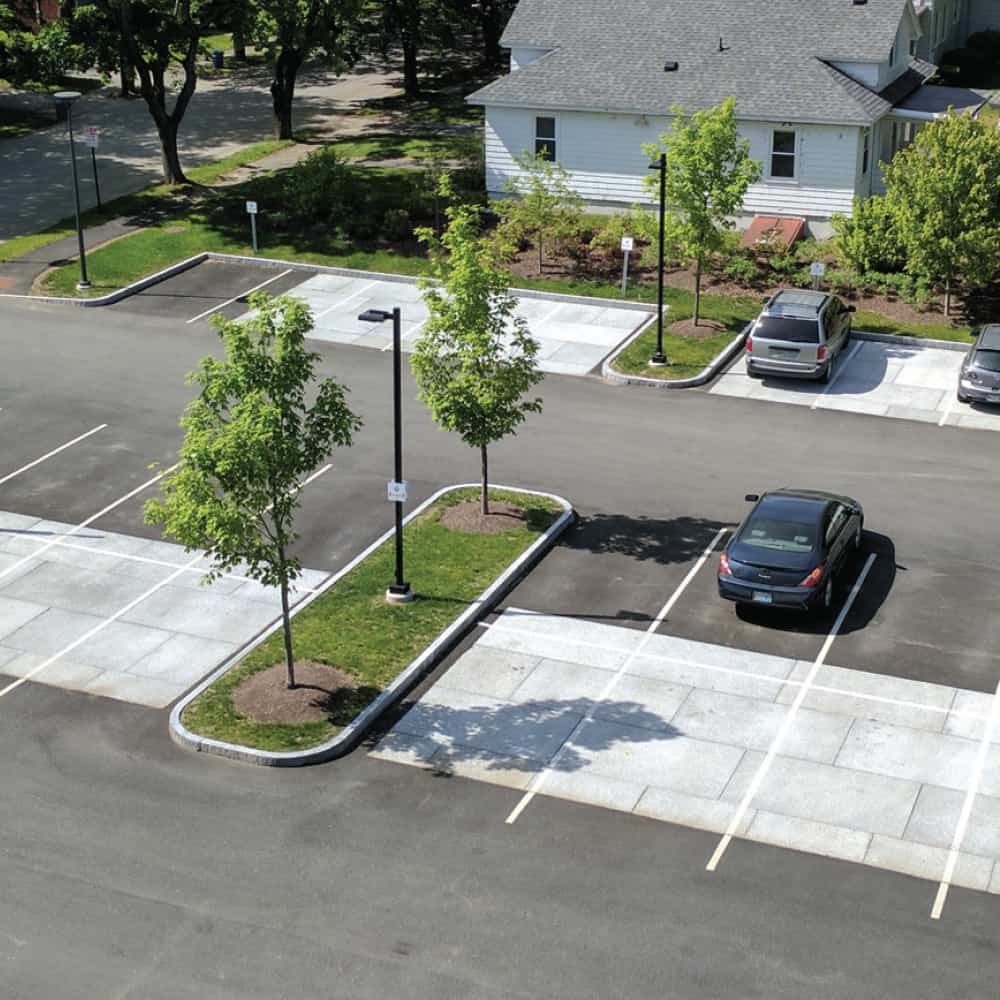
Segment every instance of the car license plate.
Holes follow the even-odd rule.
[[[795,349],[786,349],[772,348],[771,355],[776,358],[783,359],[790,359],[797,358],[799,354],[799,351]]]
[[[753,601],[757,603],[767,604],[771,604],[773,599],[770,592],[755,591],[753,594]]]

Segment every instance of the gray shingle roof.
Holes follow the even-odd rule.
[[[887,110],[891,103],[827,64],[831,62],[886,61],[909,0],[872,0],[857,6],[850,0],[594,0],[521,0],[502,39],[505,46],[549,46],[554,50],[532,64],[486,86],[470,97],[473,103],[665,115],[674,103],[690,110],[712,106],[734,95],[739,117],[868,125]],[[679,62],[678,71],[667,73],[662,68],[667,59]],[[720,36],[726,49],[718,51]]]

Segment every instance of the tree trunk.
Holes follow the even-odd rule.
[[[483,50],[486,67],[495,68],[500,65],[502,56],[500,42],[502,29],[500,13],[496,10],[493,4],[483,4],[483,15],[481,19],[481,25],[483,37]]]
[[[951,312],[951,280],[949,276],[945,281],[944,308],[944,315],[946,318],[950,318]]]
[[[278,545],[278,553],[281,575],[281,583],[280,587],[284,644],[287,673],[286,687],[293,690],[296,686],[294,668],[294,663],[287,579],[284,548]]]
[[[162,169],[165,182],[171,184],[187,184],[188,180],[181,165],[177,148],[177,140],[178,126],[173,117],[167,117],[157,124],[157,129],[160,136]]]
[[[127,98],[133,95],[135,91],[135,71],[128,57],[128,51],[123,43],[120,52],[119,62],[120,80],[120,97]]]
[[[298,50],[282,50],[275,63],[271,87],[273,115],[273,133],[275,138],[281,140],[289,140],[293,138],[292,129],[292,106],[297,73],[302,61],[301,55]]]
[[[694,327],[698,325],[700,316],[700,300],[701,288],[702,266],[702,259],[699,255],[696,260],[695,283],[694,299],[693,322]]]
[[[540,229],[537,234],[538,265],[538,271],[540,277],[542,275],[543,267],[543,237],[542,232]]]
[[[481,478],[482,482],[481,505],[481,511],[483,515],[489,514],[488,495],[488,468],[487,445],[481,445]]]
[[[404,78],[404,95],[406,99],[412,100],[418,97],[420,93],[420,88],[418,74],[418,47],[415,40],[404,35],[402,40]]]
[[[245,36],[240,30],[234,30],[232,34],[232,39],[234,51],[234,60],[241,62],[246,62],[247,58]]]

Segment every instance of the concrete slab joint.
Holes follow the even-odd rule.
[[[329,761],[350,752],[376,720],[408,691],[421,677],[439,663],[474,622],[496,605],[551,547],[576,516],[571,505],[563,496],[496,484],[492,488],[527,493],[548,498],[561,506],[563,511],[552,525],[446,629],[403,670],[381,694],[335,737],[323,744],[303,751],[287,752],[269,752],[199,736],[186,728],[181,720],[184,710],[209,687],[235,666],[253,649],[282,627],[279,620],[241,648],[174,706],[169,719],[170,735],[176,742],[191,749],[267,766],[299,766]],[[294,615],[326,592],[393,535],[393,529],[389,529],[341,570],[332,575],[296,606]],[[440,489],[408,514],[403,524],[415,518],[449,492],[479,484],[456,484]]]

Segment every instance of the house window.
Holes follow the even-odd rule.
[[[870,152],[870,129],[863,129],[863,139],[862,162],[861,171],[863,175],[867,173],[869,168]]]
[[[889,63],[890,67],[894,66],[895,62],[896,48],[895,44],[890,48],[889,59]]]
[[[553,163],[556,159],[556,119],[552,117],[535,117],[535,155]]]
[[[914,38],[910,38],[909,43],[908,50],[910,57],[915,57],[917,53],[918,41]]]
[[[796,176],[796,132],[792,130],[776,130],[772,131],[772,142],[770,162],[770,174],[771,178],[792,179]]]

